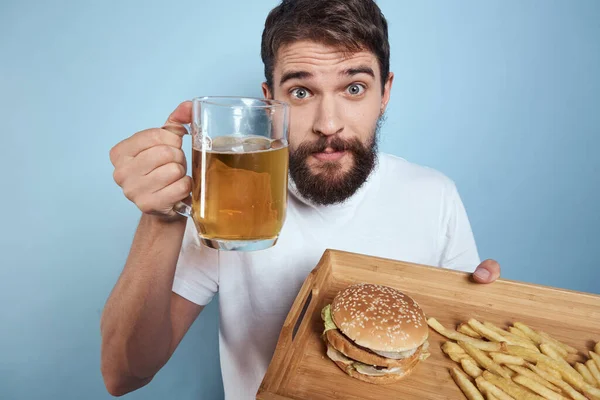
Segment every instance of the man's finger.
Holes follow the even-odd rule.
[[[145,150],[140,153],[133,159],[125,165],[123,166],[124,174],[128,176],[142,176],[150,173],[163,165],[174,162],[181,164],[186,168],[186,161],[184,152],[180,148],[164,145],[158,145]]]
[[[125,194],[130,200],[135,201],[141,197],[147,197],[148,194],[154,194],[185,176],[185,169],[181,164],[175,163],[171,163],[160,166],[149,174],[127,184],[124,190]]]
[[[145,150],[155,146],[164,145],[177,148],[181,148],[182,144],[182,137],[165,129],[154,128],[139,132],[128,138],[122,141],[111,150],[110,155],[111,161],[115,167],[121,165],[124,161],[128,161],[136,156]]]
[[[178,106],[170,115],[165,123],[162,128],[183,136],[188,133],[187,129],[182,124],[188,124],[192,122],[192,101],[185,101]]]
[[[478,283],[490,283],[496,281],[500,276],[500,265],[494,260],[489,259],[484,261],[478,266],[473,274],[473,279]]]

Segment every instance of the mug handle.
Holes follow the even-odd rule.
[[[185,201],[179,201],[173,206],[173,210],[177,213],[185,217],[192,217],[192,207],[184,202]],[[187,132],[186,134],[191,135],[192,133],[191,128],[191,124],[182,124],[184,128],[185,128]]]
[[[177,213],[185,217],[192,217],[191,212],[192,214],[192,207],[184,202],[183,201],[179,201],[173,206],[173,210]]]

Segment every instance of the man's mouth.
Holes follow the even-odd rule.
[[[339,160],[345,155],[346,151],[336,151],[330,148],[326,148],[323,152],[312,153],[313,157],[320,161],[337,161]]]

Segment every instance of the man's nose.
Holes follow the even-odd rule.
[[[323,136],[329,136],[341,133],[344,128],[343,122],[340,117],[338,107],[333,96],[323,96],[318,106],[318,107],[313,126],[313,132],[318,135]]]

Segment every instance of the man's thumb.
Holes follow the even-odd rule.
[[[192,101],[184,101],[171,113],[162,128],[168,130],[172,132],[180,135],[184,135],[188,133],[187,129],[182,124],[188,124],[192,122]]]

